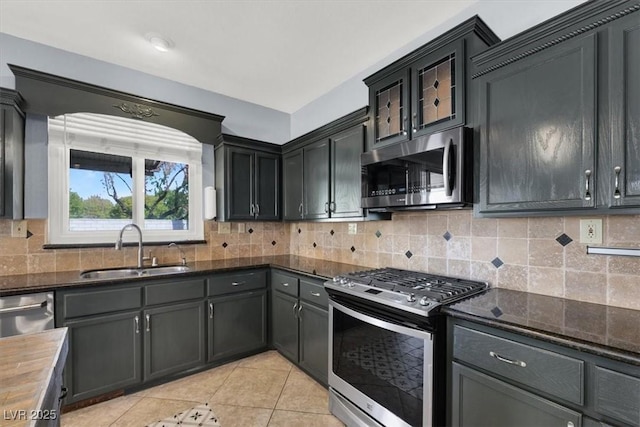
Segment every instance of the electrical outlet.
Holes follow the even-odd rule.
[[[580,243],[595,244],[602,244],[602,219],[580,219]]]
[[[357,223],[349,223],[348,226],[348,234],[352,235],[357,234]]]
[[[12,237],[17,238],[26,238],[27,236],[27,221],[25,220],[21,220],[17,221],[12,221]]]
[[[231,231],[231,224],[227,222],[218,222],[218,234],[229,234]]]

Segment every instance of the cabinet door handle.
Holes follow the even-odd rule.
[[[301,314],[302,308],[303,308],[301,304],[299,304],[297,312],[297,317],[298,317],[301,322],[302,320]]]
[[[325,202],[325,210],[324,208],[325,213],[329,213],[329,202]]]
[[[585,194],[584,199],[587,200],[591,200],[590,185],[590,179],[591,173],[592,173],[590,169],[586,169],[588,170],[585,170]]]
[[[297,301],[293,306],[293,313],[294,317],[297,317],[296,310],[298,305]]]
[[[233,286],[237,286],[242,285],[246,283],[247,282],[244,281],[240,282],[232,282],[231,285]]]
[[[298,208],[300,215],[300,217],[303,218],[303,203],[301,202],[299,206],[299,210]]]
[[[619,184],[619,178],[621,170],[621,166],[617,166],[615,167],[614,168],[615,177],[614,186],[614,190],[613,197],[618,200],[621,196],[621,194]]]
[[[250,204],[250,214],[251,216],[255,216],[255,209],[254,204]]]
[[[146,332],[150,332],[150,316],[148,313],[146,316],[145,314],[146,324]]]
[[[335,201],[332,201],[330,204],[330,211],[335,213],[336,211],[336,205]]]
[[[259,204],[256,203],[255,206],[255,215],[258,216],[259,216],[260,212]]]
[[[321,295],[322,294],[318,293],[312,291],[310,292],[312,296],[316,297],[320,297]]]
[[[416,124],[417,118],[417,114],[415,113],[413,114],[412,123],[412,133],[416,133],[417,131]]]
[[[214,306],[212,302],[209,302],[209,318],[212,319],[213,319],[214,311]]]
[[[407,116],[404,116],[403,118],[403,122],[404,124],[402,133],[403,135],[407,135],[407,131],[406,130],[408,127],[408,120]]]
[[[517,360],[513,360],[502,356],[490,350],[489,354],[490,356],[495,358],[500,361],[506,363],[522,367],[526,367],[526,363],[522,361]]]
[[[135,333],[138,334],[139,334],[140,331],[139,326],[139,316],[135,316],[134,320],[135,326]]]

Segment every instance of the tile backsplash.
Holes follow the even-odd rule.
[[[579,243],[579,217],[558,217],[487,219],[474,218],[470,209],[432,212],[395,213],[392,221],[356,222],[357,232],[349,235],[349,223],[302,222],[298,223],[244,223],[245,231],[239,232],[241,224],[231,223],[231,233],[219,235],[217,222],[205,222],[205,244],[183,245],[188,261],[289,254],[373,267],[390,266],[487,281],[494,287],[524,290],[535,293],[640,310],[640,258],[586,255],[586,245]],[[42,250],[46,235],[46,220],[28,220],[29,238],[11,238],[11,221],[0,219],[0,276],[5,275],[125,266],[134,264],[137,248],[127,247],[122,252],[107,248]],[[640,248],[640,215],[603,216],[603,246]],[[179,262],[179,253],[174,249],[156,246],[146,246],[163,263]]]
[[[395,213],[392,221],[376,221],[357,224],[357,234],[348,234],[348,223],[295,223],[289,225],[291,238],[290,249],[292,254],[375,267],[391,266],[465,278],[487,281],[493,286],[628,308],[640,309],[640,258],[586,255],[586,244],[579,243],[579,217],[552,217],[489,219],[474,218],[470,210]],[[603,217],[603,246],[614,246],[640,248],[640,215]]]

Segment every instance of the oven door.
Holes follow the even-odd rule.
[[[359,424],[365,414],[384,426],[432,426],[433,335],[429,332],[401,325],[366,314],[330,300],[329,305],[329,386],[338,399],[346,400],[334,414],[349,424]],[[360,412],[356,414],[349,413],[350,407]]]

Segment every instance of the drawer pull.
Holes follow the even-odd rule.
[[[312,296],[316,297],[320,297],[321,296],[320,293],[317,293],[312,291],[310,292]]]
[[[212,319],[213,319],[214,313],[214,306],[212,302],[209,302],[209,318]]]
[[[245,284],[247,282],[242,281],[244,282],[232,282],[231,285],[233,286],[237,286]]]
[[[512,360],[504,357],[490,350],[489,354],[492,358],[493,357],[502,362],[522,367],[526,367],[526,363],[522,361],[516,360]]]
[[[145,314],[146,324],[146,332],[150,332],[150,316],[148,313],[146,316]]]
[[[289,283],[282,283],[282,286],[287,287],[289,286]]]

